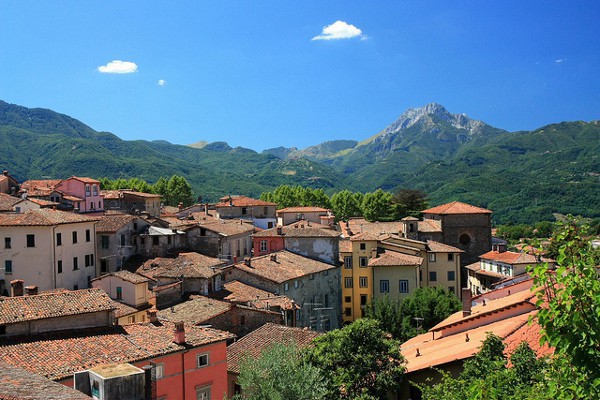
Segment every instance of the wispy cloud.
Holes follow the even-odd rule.
[[[363,35],[361,30],[355,26],[344,21],[338,20],[331,24],[324,27],[320,35],[314,37],[310,40],[332,40],[349,39],[359,37],[362,39],[366,39],[366,36]]]
[[[137,71],[138,67],[135,63],[127,61],[113,60],[105,65],[97,67],[98,71],[102,73],[121,74],[133,73]]]
[[[159,80],[158,80],[157,84],[160,86],[165,86],[167,82],[165,81],[167,80],[161,79]]]
[[[562,63],[566,61],[565,59],[557,59],[556,58],[555,63]]]

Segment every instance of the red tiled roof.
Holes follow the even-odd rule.
[[[494,251],[490,251],[480,256],[480,259],[484,260],[488,260],[500,262],[508,264],[535,264],[538,262],[536,256],[530,254],[517,252],[507,251],[502,252]]]
[[[436,241],[430,240],[428,240],[427,243],[428,248],[430,252],[441,253],[463,253],[464,251],[456,247],[444,244]]]
[[[386,234],[380,234],[372,232],[364,232],[355,235],[350,238],[350,241],[375,241],[379,240],[380,237]]]
[[[284,213],[295,213],[314,212],[328,213],[330,210],[320,207],[304,206],[306,207],[289,207],[277,210],[277,214]]]
[[[233,307],[232,303],[226,302],[203,296],[190,296],[190,299],[166,309],[158,311],[158,317],[165,320],[173,322],[182,321],[192,325],[197,325],[228,311]]]
[[[101,216],[96,226],[96,233],[114,233],[136,219],[137,217],[127,214],[114,213],[116,214],[106,214]]]
[[[425,219],[423,220],[418,222],[418,231],[421,232],[425,233],[434,232],[442,232],[441,221],[429,219]]]
[[[340,240],[339,243],[339,252],[352,252],[352,243],[350,242],[351,241],[346,239],[344,240]]]
[[[229,197],[224,197],[220,199],[220,202],[215,204],[215,208],[227,207],[232,206],[238,207],[249,206],[276,206],[276,203],[259,200],[244,196],[231,196],[231,205],[230,202]]]
[[[227,364],[228,372],[239,374],[240,370],[240,363],[244,357],[248,357],[257,358],[262,352],[266,348],[276,343],[292,343],[297,345],[302,348],[309,346],[313,339],[321,335],[321,333],[307,329],[284,326],[271,323],[268,323],[250,333],[231,345],[227,349]]]
[[[67,180],[72,179],[78,180],[85,183],[91,183],[91,184],[95,183],[99,184],[100,182],[101,181],[92,178],[86,177],[82,177],[72,176],[72,177],[67,179]]]
[[[211,220],[200,220],[196,221],[198,225],[207,230],[226,236],[231,236],[239,234],[251,234],[254,230],[254,225],[243,220],[237,219],[226,220],[218,219],[213,219]]]
[[[325,226],[320,224],[295,222],[295,223],[285,226],[267,229],[254,233],[253,237],[276,237],[281,235],[278,235],[278,229],[281,229],[282,234],[288,237],[337,237],[341,234],[327,226]]]
[[[29,198],[25,199],[28,200],[43,207],[46,206],[46,207],[51,206],[56,206],[60,204],[60,203],[55,202],[46,200],[39,198],[35,198],[31,197],[33,198]]]
[[[216,298],[233,303],[244,304],[253,307],[263,309],[274,307],[278,307],[284,310],[291,310],[299,308],[289,297],[275,294],[236,280],[224,283],[222,290],[209,294],[209,297]]]
[[[89,400],[92,399],[79,391],[66,386],[20,368],[4,363],[0,363],[0,400],[37,400],[41,399],[48,400]]]
[[[109,296],[102,289],[84,289],[73,291],[64,291],[52,293],[44,293],[36,295],[13,297],[4,297],[0,298],[0,324],[10,324],[20,322],[73,315],[108,311],[113,309]]]
[[[336,268],[335,266],[308,258],[285,250],[276,252],[261,256],[252,258],[250,267],[243,262],[235,264],[234,267],[253,275],[256,275],[277,283],[281,283],[304,276]]]
[[[0,213],[0,226],[50,226],[58,224],[66,224],[84,222],[91,222],[99,220],[97,218],[93,218],[80,214],[66,212],[44,208],[43,209],[29,210],[21,214]]]
[[[185,325],[186,345],[179,345],[173,342],[174,323],[164,322],[155,325],[151,323],[141,323],[115,327],[95,328],[73,331],[54,332],[31,336],[0,337],[0,361],[23,368],[31,372],[56,380],[72,377],[74,372],[84,370],[102,364],[136,362],[184,350],[190,346],[196,347],[235,338],[231,333],[208,328],[202,328]]]
[[[438,214],[442,215],[455,214],[491,214],[492,211],[464,203],[456,201],[449,203],[445,204],[422,211],[423,214]]]
[[[152,279],[163,277],[168,278],[178,278],[183,275],[186,278],[203,278],[207,279],[220,273],[219,268],[225,265],[226,263],[216,258],[206,256],[193,252],[180,253],[177,258],[157,258],[146,261],[143,265],[138,268],[136,272],[139,274]]]
[[[14,204],[22,200],[20,197],[17,197],[9,195],[4,193],[0,193],[0,211],[12,211],[13,209]]]
[[[115,311],[115,318],[119,318],[136,313],[139,311],[139,310],[126,304],[111,299],[112,306],[114,307]]]
[[[122,196],[120,191],[118,190],[101,190],[100,193],[106,201],[107,200],[117,200],[121,198]]]
[[[386,251],[375,258],[370,258],[368,265],[373,267],[396,266],[419,266],[423,263],[423,258],[392,251]]]
[[[141,192],[130,190],[122,189],[121,192],[128,195],[137,197],[146,198],[159,198],[162,196],[159,194]]]

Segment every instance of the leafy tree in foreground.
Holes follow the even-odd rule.
[[[346,221],[350,218],[360,216],[362,215],[360,207],[361,202],[354,193],[348,190],[343,190],[332,195],[330,202],[332,210],[335,216],[338,220],[342,220]]]
[[[390,333],[395,338],[403,342],[431,328],[455,312],[461,310],[461,303],[455,295],[440,287],[417,288],[414,294],[404,299],[392,299],[387,296],[379,299],[375,299],[366,307],[366,316],[378,320],[384,330]],[[419,318],[419,326],[421,330],[417,333],[417,322],[414,318]]]
[[[320,369],[304,361],[296,344],[292,343],[283,344],[279,343],[265,349],[257,359],[249,357],[242,360],[240,364],[240,371],[238,382],[242,388],[242,395],[233,396],[234,400],[248,399],[253,400],[286,400],[290,399],[305,400],[311,400],[324,399],[327,388],[326,382]]]
[[[391,202],[392,197],[391,193],[383,191],[382,189],[378,189],[374,192],[366,193],[363,198],[361,206],[362,213],[365,219],[369,221],[386,221],[394,219],[393,208]]]
[[[314,346],[307,350],[307,358],[311,364],[321,369],[331,384],[327,398],[334,399],[384,399],[387,391],[397,390],[405,370],[403,357],[400,353],[400,341],[391,338],[382,330],[378,321],[366,318],[362,318],[341,329],[335,330],[317,338],[313,342]]]
[[[397,218],[402,218],[407,216],[420,217],[422,211],[428,208],[428,201],[427,194],[419,190],[404,188],[395,193],[392,197],[391,202],[395,206]]]

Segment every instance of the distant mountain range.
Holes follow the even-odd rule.
[[[260,153],[240,147],[232,148],[225,142],[199,142],[189,146],[174,145],[165,141],[124,141],[109,132],[98,132],[71,117],[44,109],[30,109],[0,101],[0,168],[7,169],[18,179],[63,178],[73,175],[116,178],[140,177],[152,183],[161,176],[184,175],[204,200],[214,200],[226,194],[242,194],[257,196],[282,184],[320,187],[330,193],[347,188],[354,191],[372,191],[380,187],[391,192],[404,187],[421,189],[429,194],[432,204],[460,200],[491,209],[497,222],[530,222],[552,218],[552,213],[571,213],[593,217],[600,217],[600,122],[566,122],[551,125],[532,131],[508,132],[469,118],[464,114],[451,114],[443,106],[433,103],[421,108],[409,109],[383,131],[361,142],[349,140],[330,141],[303,149],[278,147]]]

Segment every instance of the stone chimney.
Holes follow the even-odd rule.
[[[372,249],[371,252],[371,258],[377,258],[378,254],[377,256],[377,249],[376,247]]]
[[[22,280],[17,279],[10,282],[11,286],[11,295],[12,297],[16,297],[23,296],[23,291],[24,281]]]
[[[271,254],[270,256],[270,260],[274,262],[277,262],[277,255],[275,254]]]
[[[204,205],[204,213],[207,217],[209,214],[209,205],[210,204],[206,203]]]
[[[155,308],[152,308],[146,311],[146,312],[148,320],[150,323],[154,323],[158,322],[157,311]]]
[[[462,305],[463,317],[467,317],[467,316],[471,315],[471,299],[472,295],[471,290],[470,288],[462,288]]]
[[[4,176],[8,176],[8,170],[3,170],[3,174]]]
[[[36,295],[38,294],[38,286],[35,285],[25,286],[25,292],[27,296]]]
[[[185,338],[185,333],[184,322],[180,321],[175,323],[174,338],[174,343],[181,345],[185,344],[186,343]]]
[[[182,202],[180,202],[179,201],[178,206],[179,211],[182,211],[184,207]]]
[[[251,258],[249,257],[245,257],[244,260],[244,264],[249,267],[252,267],[251,262]]]
[[[277,235],[281,236],[282,234],[282,226],[277,226]]]

